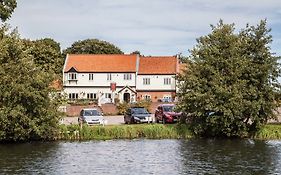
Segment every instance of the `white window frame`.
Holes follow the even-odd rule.
[[[68,96],[69,99],[71,100],[78,99],[78,93],[69,93]]]
[[[112,95],[111,93],[105,93],[105,98],[107,98],[111,99]]]
[[[87,93],[87,99],[97,99],[97,94],[95,93]]]
[[[68,73],[68,80],[77,80],[77,73]]]
[[[112,74],[111,73],[107,73],[107,81],[111,81],[112,79]]]
[[[94,78],[94,74],[93,73],[89,73],[89,80],[92,81],[93,81]]]
[[[132,80],[132,74],[131,73],[128,73],[124,74],[124,80]]]
[[[150,78],[143,78],[143,85],[150,85]]]
[[[164,78],[164,85],[171,85],[171,78]]]

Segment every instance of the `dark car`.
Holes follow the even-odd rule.
[[[179,113],[174,111],[175,105],[173,104],[162,104],[158,106],[155,112],[155,119],[156,123],[159,123],[161,120],[163,124],[168,123],[173,123],[178,121],[182,113]]]
[[[132,107],[128,109],[124,115],[124,120],[125,124],[140,123],[152,123],[152,118],[149,112],[143,107]]]

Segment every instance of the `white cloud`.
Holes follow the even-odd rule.
[[[181,52],[185,53],[195,45],[195,39],[210,32],[209,24],[216,24],[220,18],[229,23],[235,23],[238,29],[244,27],[246,23],[257,24],[259,20],[267,18],[270,26],[273,30],[272,34],[275,41],[273,46],[274,52],[280,55],[281,51],[277,49],[281,44],[279,31],[281,26],[280,18],[281,1],[271,0],[263,1],[265,0],[232,0],[228,1],[220,0],[148,0],[85,0],[81,1],[73,0],[25,0],[18,2],[18,7],[12,18],[11,22],[13,26],[18,26],[22,36],[33,39],[47,37],[51,37],[60,42],[63,48],[70,46],[74,41],[89,38],[96,38],[106,40],[115,44],[120,47],[123,51],[128,52],[139,50],[143,53],[149,55],[172,55]]]

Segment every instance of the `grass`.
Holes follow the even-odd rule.
[[[186,125],[173,125],[151,124],[138,124],[136,125],[127,125],[101,126],[90,126],[84,125],[81,129],[79,125],[62,125],[60,128],[60,133],[58,137],[59,140],[99,140],[120,139],[134,139],[138,138],[157,139],[184,139],[191,138],[192,136],[191,132],[188,130]]]
[[[157,139],[186,139],[195,137],[185,124],[181,124],[183,125],[171,124],[166,125],[160,124],[137,124],[133,125],[120,125],[98,126],[90,126],[84,125],[81,129],[79,125],[60,125],[60,133],[57,139],[62,140],[100,140],[123,139],[134,139],[138,138]],[[267,124],[258,132],[251,138],[256,139],[268,140],[271,139],[281,139],[281,124]]]
[[[252,138],[257,139],[261,139],[265,140],[274,139],[281,139],[281,125],[279,124],[267,124],[269,125],[265,125],[261,130],[256,133],[256,135]]]

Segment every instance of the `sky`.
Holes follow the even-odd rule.
[[[272,51],[277,55],[281,55],[281,1],[277,0],[18,0],[18,6],[8,22],[13,27],[17,27],[22,38],[28,38],[33,40],[43,38],[51,38],[60,43],[62,49],[70,47],[73,42],[80,40],[97,38],[112,43],[121,49],[124,53],[130,53],[137,50],[146,55],[160,56],[182,54],[186,56],[189,55],[189,50],[193,48],[196,44],[196,39],[211,32],[210,24],[217,24],[221,18],[225,23],[235,23],[237,31],[245,27],[248,22],[251,25],[257,25],[261,19],[267,19],[268,23],[268,27],[272,29],[271,34],[273,37],[273,41],[271,45]]]

